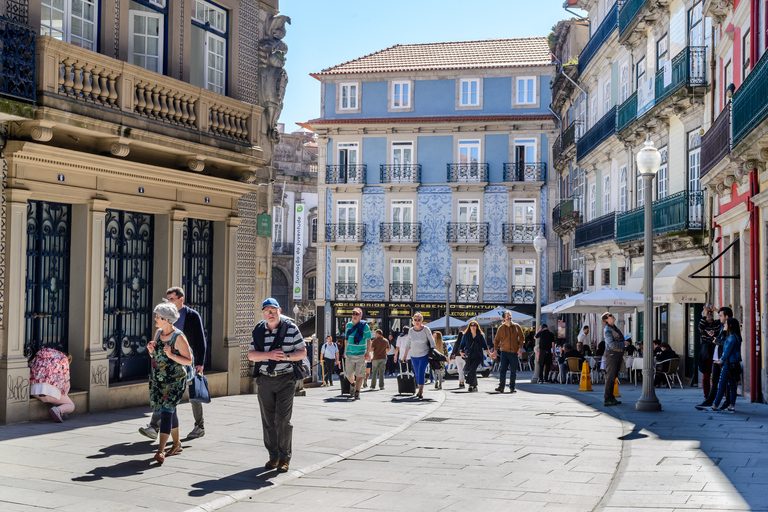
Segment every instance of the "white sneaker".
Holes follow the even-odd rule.
[[[194,439],[202,437],[205,435],[205,429],[198,426],[195,426],[193,430],[187,435],[187,438],[192,439]]]
[[[157,439],[158,433],[158,431],[149,424],[148,425],[144,427],[140,427],[138,430],[141,434],[148,438],[153,440]]]

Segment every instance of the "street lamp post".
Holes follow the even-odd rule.
[[[638,171],[644,181],[644,292],[643,339],[643,375],[642,394],[635,406],[637,411],[661,411],[661,405],[655,394],[654,383],[654,368],[652,338],[653,318],[653,247],[652,243],[653,227],[652,183],[661,163],[661,156],[658,150],[654,147],[649,134],[643,148],[637,155],[636,160]]]
[[[547,241],[540,230],[532,243],[537,254],[535,274],[536,284],[535,290],[536,312],[536,327],[535,331],[539,332],[541,325],[541,266],[542,254],[547,246]],[[532,383],[537,383],[540,369],[540,365],[539,358],[536,357],[534,375],[531,380]]]
[[[450,321],[449,317],[450,305],[450,288],[452,281],[451,275],[447,275],[444,279],[444,283],[446,286],[446,309],[445,318],[446,322],[445,333],[446,336],[450,335]]]
[[[294,315],[294,319],[298,324],[298,317],[299,309],[298,305],[294,305],[293,310]]]

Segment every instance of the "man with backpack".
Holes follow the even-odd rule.
[[[366,374],[366,362],[370,357],[372,336],[370,328],[362,318],[362,310],[359,308],[354,308],[352,314],[352,322],[347,322],[345,334],[346,339],[345,354],[346,358],[345,369],[345,377],[349,379],[351,385],[355,385],[354,400],[360,400],[359,393]]]
[[[264,444],[270,457],[264,467],[269,470],[274,469],[281,473],[288,471],[292,452],[292,428],[291,420],[295,387],[297,378],[294,369],[294,364],[303,360],[307,355],[306,345],[297,325],[289,318],[281,315],[281,309],[278,302],[273,298],[267,298],[262,305],[262,314],[264,318],[254,328],[248,355],[249,360],[255,362],[254,370],[257,386],[257,393],[262,421]]]

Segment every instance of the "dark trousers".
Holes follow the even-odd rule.
[[[483,362],[482,358],[476,357],[472,357],[466,359],[466,372],[465,370],[467,384],[471,386],[478,386],[477,373],[478,366]]]
[[[730,405],[735,405],[737,389],[737,380],[732,378],[731,378],[729,369],[726,363],[716,366],[722,366],[721,370],[715,398],[712,405],[716,408],[724,395],[726,397],[725,402],[723,407],[726,407]]]
[[[623,355],[623,351],[615,351],[607,348],[604,354],[605,364],[605,377],[604,400],[606,402],[615,400],[613,393],[615,382],[622,364]]]
[[[396,373],[397,371],[396,366],[397,368],[397,366],[394,361],[394,354],[390,355],[387,355],[386,366],[386,374],[388,375],[392,375]]]
[[[707,398],[709,395],[711,389],[710,382],[711,376],[712,374],[713,360],[710,358],[702,363],[702,385],[704,397]]]
[[[543,354],[539,354],[539,382],[547,382],[549,374],[549,370],[552,360],[552,356],[551,351]]]
[[[323,358],[324,372],[324,382],[328,383],[329,385],[333,385],[333,379],[332,377],[334,372],[335,364],[335,359]]]
[[[274,377],[259,375],[256,380],[257,384],[257,394],[259,402],[262,421],[264,444],[268,452],[270,460],[290,460],[292,455],[292,434],[293,428],[291,422],[293,403],[296,381],[294,374],[290,373]]]
[[[718,364],[712,363],[712,384],[710,388],[710,392],[707,397],[704,403],[706,405],[713,405],[716,397],[723,368],[724,364]],[[725,398],[725,402],[723,406],[724,407],[730,406],[729,397],[726,393]]]
[[[499,361],[500,367],[499,371],[500,375],[500,388],[504,389],[507,371],[509,368],[510,376],[509,386],[510,390],[515,390],[516,380],[516,374],[518,366],[518,357],[517,353],[513,353],[500,351]]]

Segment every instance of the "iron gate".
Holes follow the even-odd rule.
[[[201,316],[207,345],[204,369],[209,371],[211,367],[211,344],[212,300],[213,229],[213,222],[205,220],[187,218],[184,223],[183,234],[184,243],[182,273],[182,285],[185,295],[185,304],[198,312]]]
[[[27,211],[27,232],[24,355],[31,358],[41,347],[47,347],[68,353],[69,274],[71,230],[71,205],[37,201],[29,201]]]
[[[106,210],[104,318],[103,345],[110,360],[110,382],[133,380],[147,376],[149,371],[149,359],[146,347],[153,334],[153,307],[152,298],[154,219],[153,215],[126,211]]]

